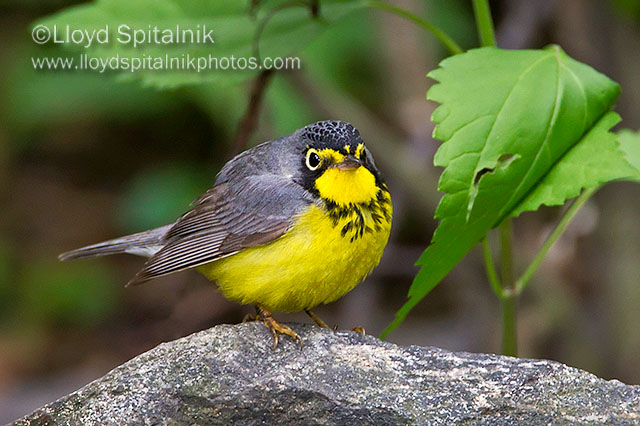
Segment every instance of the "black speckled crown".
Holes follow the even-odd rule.
[[[329,145],[342,145],[348,143],[362,143],[362,140],[358,131],[354,126],[349,123],[340,121],[319,121],[303,128],[301,134],[302,137],[314,142]]]

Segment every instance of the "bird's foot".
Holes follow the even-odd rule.
[[[294,331],[287,325],[281,324],[274,319],[271,313],[263,308],[258,307],[258,314],[259,318],[269,330],[272,334],[273,338],[273,349],[276,349],[279,341],[279,337],[278,334],[282,334],[290,336],[293,340],[298,342],[302,349],[302,341],[298,334]]]
[[[350,330],[360,334],[364,336],[366,334],[365,331],[364,327],[355,327]]]
[[[261,319],[259,315],[257,314],[252,314],[248,313],[243,317],[242,322],[243,323],[244,323],[256,321]]]

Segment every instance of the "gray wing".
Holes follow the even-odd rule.
[[[165,246],[149,259],[143,268],[127,285],[136,284],[164,275],[201,265],[236,253],[244,248],[265,244],[276,239],[286,233],[292,225],[293,218],[313,201],[309,193],[289,178],[279,175],[267,174],[241,178],[236,181],[219,183],[196,200],[192,209],[177,220],[165,236]]]

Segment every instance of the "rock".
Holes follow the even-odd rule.
[[[351,332],[335,332],[308,325],[292,325],[305,341],[302,349],[287,337],[283,337],[277,349],[272,351],[271,335],[261,323],[247,323],[233,326],[221,325],[157,347],[116,368],[103,377],[17,421],[15,425],[233,424],[250,425],[274,424],[283,425],[316,424],[324,425],[483,424],[640,424],[640,386],[629,386],[615,380],[605,381],[589,373],[551,361],[521,359],[485,354],[456,353],[429,347],[403,347]]]

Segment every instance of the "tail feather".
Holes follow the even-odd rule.
[[[162,248],[163,238],[172,225],[165,225],[165,226],[135,234],[129,235],[87,246],[63,253],[58,256],[61,261],[65,261],[83,258],[123,253],[129,253],[149,257]]]

